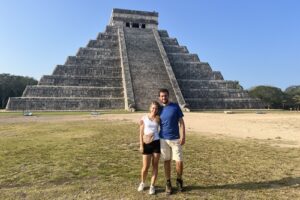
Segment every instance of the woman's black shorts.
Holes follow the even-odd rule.
[[[143,145],[144,149],[143,154],[146,155],[152,154],[155,153],[160,153],[160,140],[155,140],[151,142],[152,143],[146,144],[144,143]]]

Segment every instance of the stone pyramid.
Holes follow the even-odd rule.
[[[118,9],[113,9],[109,24],[104,32],[99,34],[96,40],[90,40],[86,47],[80,48],[75,56],[69,56],[64,65],[57,65],[52,74],[43,76],[36,86],[27,86],[23,93],[22,97],[11,97],[7,105],[7,110],[90,110],[113,109],[140,110],[147,110],[150,102],[157,99],[158,88],[169,88],[171,101],[178,102],[182,108],[193,109],[215,109],[238,108],[262,108],[262,102],[250,98],[247,92],[243,90],[237,81],[224,80],[221,73],[213,70],[208,63],[200,61],[197,54],[189,53],[187,47],[179,45],[177,38],[171,38],[166,30],[158,30],[158,13],[141,11]]]

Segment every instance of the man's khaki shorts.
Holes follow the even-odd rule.
[[[161,157],[163,161],[167,161],[173,159],[171,160],[179,161],[183,161],[183,157],[182,146],[180,145],[180,141],[179,139],[171,140],[160,139],[161,151]]]

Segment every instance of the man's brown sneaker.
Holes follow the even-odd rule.
[[[177,188],[179,192],[182,192],[183,190],[183,180],[181,179],[177,179],[176,182]]]
[[[166,184],[166,190],[165,191],[167,195],[173,194],[172,193],[172,189],[171,182],[169,179]]]

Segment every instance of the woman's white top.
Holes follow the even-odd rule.
[[[153,133],[154,133],[154,140],[158,140],[159,138],[159,123],[154,120],[149,119],[148,115],[143,116],[142,118],[144,125],[144,134],[147,135]]]

